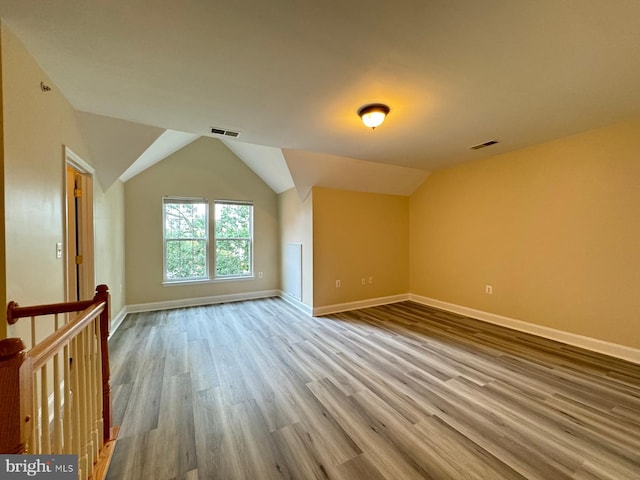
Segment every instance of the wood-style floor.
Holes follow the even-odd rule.
[[[407,302],[312,319],[276,298],[203,307],[129,315],[111,340],[114,423],[122,425],[108,479],[341,479],[345,480],[470,479],[534,479],[547,480],[640,479],[640,366]]]

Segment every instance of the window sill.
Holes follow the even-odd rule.
[[[204,284],[225,283],[235,281],[243,281],[252,280],[256,278],[254,275],[249,275],[245,276],[223,277],[215,278],[197,279],[185,280],[163,281],[161,285],[165,287],[178,286],[199,285]]]

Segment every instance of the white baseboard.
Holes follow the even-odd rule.
[[[125,306],[112,320],[111,336],[116,331],[123,321],[127,314],[231,302],[272,297],[280,297],[307,315],[318,316],[400,302],[409,300],[422,304],[530,334],[557,341],[632,362],[640,365],[640,349],[630,347],[547,327],[438,300],[413,294],[402,294],[312,308],[279,290],[267,290],[265,291],[251,292],[139,304]]]
[[[486,322],[557,341],[632,362],[640,365],[640,350],[630,347],[547,327],[462,306],[426,297],[409,294],[409,300],[429,306],[459,314]]]
[[[127,306],[124,306],[117,315],[113,316],[111,320],[111,325],[109,337],[110,338],[115,332],[122,323],[126,316],[129,311]]]
[[[292,305],[300,310],[304,313],[308,315],[312,315],[313,313],[312,307],[309,306],[297,299],[286,293],[282,291],[279,291],[279,296],[288,303]]]
[[[174,300],[130,305],[126,307],[128,313],[137,313],[171,309],[207,305],[240,301],[280,296],[279,290],[266,290],[262,291],[230,294]]]
[[[365,308],[405,301],[409,299],[409,294],[402,294],[398,295],[381,297],[346,303],[330,305],[321,307],[313,308],[313,316],[318,316]]]

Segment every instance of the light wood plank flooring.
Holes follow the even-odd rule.
[[[317,318],[307,316],[276,298],[203,307],[129,315],[111,341],[114,423],[122,426],[107,479],[341,479],[345,480],[470,479],[613,480],[640,479],[640,366],[408,302]]]

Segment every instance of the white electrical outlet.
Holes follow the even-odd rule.
[[[374,282],[374,278],[373,276],[369,276],[368,281],[369,284],[373,284]]]
[[[493,293],[493,287],[490,285],[485,285],[485,293],[489,295],[492,295]]]

